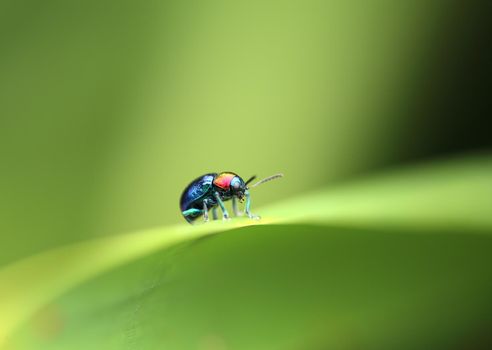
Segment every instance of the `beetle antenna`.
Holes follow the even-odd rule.
[[[258,176],[254,175],[252,177],[248,179],[245,183],[245,185],[247,185],[254,180],[254,179]]]
[[[263,179],[257,182],[251,186],[249,187],[252,188],[253,188],[259,185],[272,180],[283,177],[283,174],[281,173],[277,174],[276,174]]]

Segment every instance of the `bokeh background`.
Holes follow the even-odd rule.
[[[201,1],[109,0],[67,1],[0,0],[0,349],[153,349],[234,350],[407,349],[486,349],[491,348],[492,294],[492,140],[490,133],[492,43],[489,37],[492,3],[478,0],[374,1],[285,0],[236,2],[221,0]],[[264,216],[260,225],[230,229],[251,223],[241,219],[190,227],[182,218],[177,204],[183,187],[200,174],[232,170],[246,178],[284,172],[284,179],[253,190],[253,211]]]
[[[182,222],[178,207],[180,193],[190,180],[207,171],[233,170],[245,177],[283,172],[286,180],[255,192],[252,204],[256,207],[402,164],[491,150],[490,131],[484,126],[490,112],[490,44],[486,33],[491,5],[478,1],[268,1],[86,1],[82,3],[59,1],[0,0],[0,265],[54,247],[93,237]]]

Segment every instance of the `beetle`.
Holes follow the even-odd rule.
[[[284,176],[280,173],[266,178],[249,187],[247,185],[257,177],[253,176],[245,181],[236,173],[227,171],[220,173],[209,173],[201,176],[192,181],[184,190],[180,199],[180,206],[181,212],[184,217],[189,223],[193,223],[198,217],[203,216],[205,222],[209,220],[208,210],[212,210],[213,219],[217,220],[217,208],[219,205],[222,211],[224,220],[230,219],[229,213],[225,207],[224,202],[232,199],[232,207],[235,217],[240,215],[238,208],[237,201],[242,202],[246,201],[245,206],[245,214],[252,219],[259,219],[260,217],[250,212],[251,202],[249,189],[257,186],[263,183]]]

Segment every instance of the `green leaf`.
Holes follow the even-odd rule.
[[[476,158],[392,172],[386,175],[306,195],[258,211],[264,218],[258,222],[242,219],[197,226],[180,225],[95,240],[60,248],[27,258],[0,270],[0,333],[6,349],[271,349],[474,348],[489,342],[488,330],[492,322],[492,187],[492,163],[490,158]]]

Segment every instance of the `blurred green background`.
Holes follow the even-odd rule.
[[[490,113],[491,47],[486,31],[491,5],[478,1],[261,1],[87,1],[80,3],[62,1],[0,0],[0,268],[0,314],[0,340],[28,318],[29,322],[14,335],[11,348],[91,348],[106,341],[105,348],[148,348],[164,342],[178,349],[224,350],[223,340],[208,328],[211,321],[239,349],[321,349],[328,344],[336,348],[356,348],[358,344],[394,348],[394,342],[409,340],[408,349],[431,344],[455,345],[483,335],[491,319],[489,294],[492,289],[490,263],[489,215],[492,142],[486,123]],[[200,174],[228,170],[247,178],[284,172],[284,180],[254,190],[253,208],[262,207],[285,226],[254,227],[167,251],[163,247],[200,233],[185,225],[177,204],[183,187]],[[465,159],[419,178],[418,171],[365,183],[371,175],[450,158]],[[119,234],[181,223],[177,229],[165,227],[138,240]],[[285,225],[288,218],[303,219],[304,209],[323,225]],[[36,253],[102,236],[114,239],[64,248],[36,257]],[[362,180],[360,187],[336,192],[337,186]],[[166,311],[176,322],[168,327],[159,326]],[[283,269],[291,263],[300,286],[292,288],[291,271]],[[254,341],[248,336],[248,324],[261,333]],[[404,230],[425,227],[427,234],[415,235]],[[123,264],[145,252],[149,255],[128,266]],[[372,232],[333,225],[371,227]],[[222,318],[209,315],[222,306]],[[394,338],[388,335],[387,326],[395,326]],[[208,277],[217,284],[203,286]],[[389,234],[395,226],[406,229]],[[293,199],[308,193],[303,202]],[[332,333],[322,336],[327,324]],[[283,338],[285,332],[297,335]]]
[[[468,96],[469,87],[460,80],[459,65],[480,66],[472,59],[480,55],[470,44],[480,31],[482,9],[452,1],[399,2],[259,1],[236,3],[225,1],[98,1],[79,3],[56,1],[0,1],[0,147],[1,151],[0,194],[1,264],[47,248],[82,239],[182,221],[177,204],[180,193],[190,180],[205,172],[231,170],[245,177],[283,172],[287,178],[270,190],[263,188],[255,193],[253,206],[262,205],[387,166],[432,155],[461,150],[487,143],[478,133],[485,132],[472,122],[477,108],[476,93],[461,115],[450,115],[449,102],[453,96],[438,91],[450,91],[457,96]],[[472,138],[463,126],[475,125]],[[438,99],[448,101],[443,109]],[[455,131],[463,132],[458,142]]]

